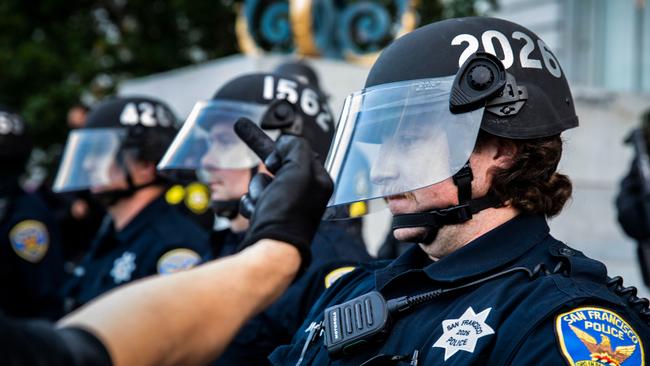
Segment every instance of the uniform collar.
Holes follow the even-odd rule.
[[[545,238],[549,233],[549,228],[544,217],[536,215],[520,215],[485,234],[445,257],[435,262],[429,259],[418,245],[411,248],[385,268],[376,272],[376,287],[380,290],[404,275],[415,273],[423,274],[434,281],[451,282],[483,274],[509,263],[520,257]]]
[[[163,212],[168,205],[165,200],[163,195],[161,195],[146,206],[121,230],[115,233],[117,239],[121,242],[130,244],[139,233],[146,228],[149,228],[153,226],[156,218]]]

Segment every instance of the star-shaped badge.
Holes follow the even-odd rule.
[[[444,361],[445,361],[459,351],[474,352],[478,339],[488,335],[494,334],[494,330],[485,322],[492,308],[486,309],[477,314],[470,306],[459,319],[453,319],[443,320],[442,324],[443,330],[443,334],[432,347],[437,347],[445,349]]]

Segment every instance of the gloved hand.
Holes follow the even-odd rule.
[[[250,227],[239,249],[253,244],[261,239],[272,239],[282,241],[295,246],[301,254],[303,269],[307,266],[310,260],[310,244],[314,236],[333,190],[333,182],[306,140],[296,136],[282,135],[275,143],[251,121],[242,118],[235,125],[235,130],[238,135],[263,161],[274,177],[261,173],[255,174],[249,185],[249,192],[241,199],[240,212],[245,216],[250,218]]]

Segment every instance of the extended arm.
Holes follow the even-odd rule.
[[[60,325],[84,328],[95,334],[107,348],[115,365],[188,365],[205,363],[217,357],[247,319],[271,304],[286,288],[292,281],[300,265],[300,254],[294,247],[275,240],[263,240],[236,255],[208,263],[198,268],[171,276],[146,279],[112,292],[61,320]]]

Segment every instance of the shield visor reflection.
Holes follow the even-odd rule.
[[[123,182],[125,178],[124,168],[118,158],[118,153],[125,134],[122,129],[108,128],[98,128],[94,129],[83,129],[72,131],[66,143],[62,160],[53,185],[53,191],[58,193],[72,191],[89,189],[93,190],[103,187],[109,187],[118,182]]]
[[[452,176],[466,163],[474,147],[483,113],[483,108],[460,114],[454,114],[449,111],[449,98],[454,76],[407,81],[376,86],[351,95],[347,98],[335,138],[325,166],[335,182],[335,189],[328,206],[333,207],[361,201],[366,202],[419,189],[442,181]],[[370,204],[370,208],[377,206]]]
[[[249,169],[259,164],[259,159],[235,133],[233,127],[235,122],[241,117],[245,117],[259,124],[267,106],[257,104],[222,100],[211,100],[198,102],[162,159],[158,166],[158,170],[181,169],[197,170],[206,169]]]

